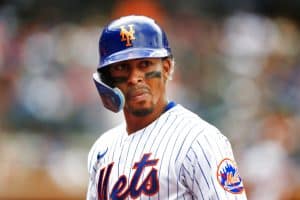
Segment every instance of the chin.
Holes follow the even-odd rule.
[[[141,103],[133,105],[130,105],[128,108],[129,112],[136,116],[146,116],[154,111],[155,106],[152,104],[149,105],[149,103],[143,102],[141,102]]]
[[[152,113],[154,109],[152,108],[145,108],[141,109],[136,109],[131,111],[132,114],[139,117],[143,117],[148,115]]]
[[[136,116],[137,116],[141,117],[146,116],[150,114],[154,111],[155,107],[154,103],[150,101],[141,101],[139,102],[135,102],[127,105],[127,109],[129,112],[130,113]]]

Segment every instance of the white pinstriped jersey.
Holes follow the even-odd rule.
[[[90,178],[87,195],[87,200],[128,199],[189,199],[212,200],[237,200],[246,199],[244,188],[235,163],[230,143],[225,136],[220,133],[218,129],[203,120],[195,114],[186,109],[182,106],[178,104],[164,113],[156,120],[146,127],[130,135],[126,133],[126,125],[122,124],[106,132],[95,142],[90,151],[88,157],[88,169]]]

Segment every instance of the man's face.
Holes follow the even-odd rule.
[[[157,106],[162,105],[166,99],[166,81],[170,73],[171,63],[170,59],[152,58],[142,58],[144,59],[139,59],[124,61],[117,63],[111,65],[109,69],[112,80],[113,78],[114,85],[120,89],[123,93],[125,97],[125,104],[124,111],[132,114],[136,116],[145,116],[150,113],[152,113]]]

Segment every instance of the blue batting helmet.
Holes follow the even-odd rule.
[[[171,52],[165,32],[160,27],[154,20],[148,17],[131,15],[131,16],[122,17],[112,22],[103,29],[99,42],[99,49],[100,59],[97,72],[93,74],[93,79],[102,100],[104,106],[108,109],[114,112],[119,112],[124,107],[125,99],[120,89],[109,83],[109,81],[101,69],[111,64],[126,60],[141,58],[161,58],[171,56]]]
[[[112,22],[107,26],[103,29],[99,42],[99,49],[100,59],[98,69],[109,65],[114,63],[126,60],[141,58],[157,58],[170,56],[171,52],[165,32],[162,29],[154,20],[150,18],[145,16],[140,16],[132,15],[130,16],[122,17]]]

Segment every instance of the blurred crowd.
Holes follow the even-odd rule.
[[[285,200],[300,199],[300,57],[300,28],[295,21],[282,17],[272,18],[248,12],[237,12],[222,19],[181,14],[165,17],[163,23],[169,38],[176,62],[173,80],[169,84],[170,98],[191,109],[203,118],[217,126],[232,143],[235,154],[250,200]],[[94,140],[104,131],[122,120],[122,114],[113,114],[103,108],[92,80],[92,74],[96,68],[98,60],[98,35],[107,21],[105,17],[87,19],[78,23],[63,21],[54,25],[45,24],[38,20],[20,24],[16,15],[7,8],[0,9],[0,199],[44,199],[84,199],[87,181],[87,153]]]

